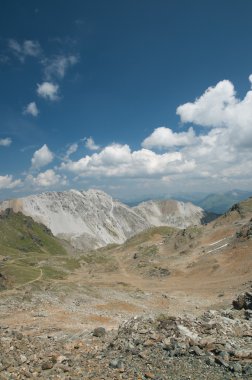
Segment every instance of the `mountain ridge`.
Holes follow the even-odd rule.
[[[151,201],[144,202],[135,207],[130,207],[116,200],[101,190],[91,189],[87,191],[73,190],[62,192],[48,192],[16,199],[7,200],[0,203],[0,211],[10,207],[15,212],[19,211],[50,228],[53,234],[70,242],[75,248],[88,250],[101,247],[113,243],[120,244],[130,237],[144,230],[154,226],[169,226],[181,228],[185,228],[192,224],[200,224],[205,215],[204,210],[190,202],[186,203],[173,200]]]
[[[195,204],[196,204],[201,207],[205,210],[211,212],[222,214],[228,211],[230,207],[236,203],[238,203],[246,199],[250,196],[252,195],[252,192],[235,189],[233,190],[221,193],[213,193],[208,195],[202,199],[195,202]]]

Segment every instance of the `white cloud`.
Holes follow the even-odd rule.
[[[25,114],[29,114],[35,117],[38,116],[39,112],[39,111],[35,102],[32,102],[28,104],[25,108],[23,112]]]
[[[38,84],[37,93],[40,97],[51,100],[51,101],[55,101],[59,99],[58,93],[59,87],[57,84],[54,84],[50,82],[43,82],[42,84]]]
[[[8,45],[13,54],[22,62],[24,62],[27,56],[36,57],[40,56],[42,50],[38,41],[28,40],[26,40],[22,43],[20,43],[14,39],[10,39],[8,42]]]
[[[74,143],[70,145],[67,150],[64,158],[65,160],[69,159],[70,155],[71,155],[76,152],[78,148],[78,144],[76,143]]]
[[[96,144],[95,143],[92,137],[90,137],[86,139],[85,142],[85,147],[89,149],[90,150],[96,150],[100,149],[100,146]]]
[[[248,183],[252,186],[251,176],[249,173],[252,163],[252,90],[248,91],[243,99],[238,99],[233,84],[229,81],[225,80],[220,82],[214,87],[208,88],[205,93],[193,102],[182,105],[177,108],[177,113],[181,118],[181,122],[188,122],[210,128],[206,134],[203,133],[197,136],[197,142],[192,146],[184,146],[181,151],[188,160],[194,160],[197,164],[197,169],[194,173],[196,183],[199,179],[204,180],[204,184],[214,181],[216,184],[227,183],[239,188],[244,182],[248,188]],[[252,83],[252,74],[248,78]]]
[[[61,164],[61,169],[70,171],[80,176],[89,177],[103,176],[106,177],[131,177],[135,178],[150,177],[161,177],[170,173],[179,173],[185,170],[186,171],[191,170],[195,167],[195,163],[184,160],[183,155],[179,152],[159,154],[147,149],[143,149],[136,151],[132,151],[128,145],[113,144],[104,148],[101,152],[86,156],[77,161],[71,161]]]
[[[45,143],[41,148],[34,153],[31,161],[32,165],[32,168],[37,169],[46,165],[53,161],[54,155],[49,149]]]
[[[249,80],[252,85],[252,74],[249,75]]]
[[[45,76],[47,80],[51,80],[52,77],[63,78],[64,78],[65,75],[67,70],[78,62],[78,57],[75,55],[70,55],[66,56],[62,55],[58,55],[50,59],[44,59],[42,62],[44,66],[44,70]]]
[[[75,143],[68,146],[59,172],[54,168],[41,173],[28,176],[27,184],[37,188],[44,188],[54,186],[58,188],[66,183],[66,177],[62,174],[67,174],[70,178],[74,177],[75,185],[94,186],[103,186],[104,190],[118,189],[117,197],[124,193],[124,197],[149,195],[153,197],[163,194],[180,191],[220,191],[230,188],[252,188],[252,92],[251,88],[252,80],[251,74],[249,88],[243,99],[239,99],[231,82],[226,80],[219,82],[216,86],[208,88],[202,95],[193,102],[189,102],[178,107],[177,112],[183,122],[202,126],[206,128],[189,127],[187,131],[175,132],[171,129],[163,127],[157,128],[142,141],[142,149],[133,150],[127,145],[114,144],[101,148],[97,145],[91,137],[84,139],[85,146],[92,151],[78,160],[73,160],[69,157],[77,150],[81,143]],[[45,144],[33,154],[32,161],[32,169],[38,169],[51,162],[54,156]],[[15,187],[15,182],[10,176],[0,177],[0,184],[5,181],[5,186]],[[151,148],[163,148],[161,152],[152,151]],[[9,139],[1,139],[0,144],[8,146],[8,141],[1,144],[1,142]]]
[[[6,175],[4,176],[0,176],[0,189],[12,189],[18,186],[22,183],[20,179],[16,180],[13,180],[13,176],[11,175]]]
[[[11,50],[15,53],[21,54],[22,52],[22,47],[16,40],[12,39],[11,38],[8,42],[8,45]]]
[[[31,175],[27,176],[26,181],[32,185],[39,188],[42,187],[48,187],[46,188],[52,187],[56,185],[65,185],[67,182],[66,177],[55,173],[55,171],[51,169],[49,169],[44,172],[39,173],[36,177]]]
[[[237,102],[236,95],[233,84],[227,80],[223,80],[214,87],[209,87],[205,92],[200,98],[196,99],[194,103],[187,103],[178,107],[177,109],[177,113],[180,117],[182,122],[191,122],[198,125],[209,127],[222,127],[226,125],[226,120],[228,112],[236,106]]]
[[[248,188],[248,183],[252,184],[249,174],[252,163],[252,119],[251,115],[252,105],[252,91],[249,90],[244,99],[240,100],[236,95],[233,84],[225,80],[210,88],[199,98],[193,103],[187,103],[178,107],[177,111],[183,122],[189,122],[209,128],[197,134],[191,126],[186,132],[175,132],[168,128],[163,127],[155,129],[142,143],[143,149],[132,151],[128,145],[113,144],[104,148],[100,152],[87,155],[79,160],[62,163],[61,169],[69,171],[86,180],[94,181],[99,178],[103,180],[114,181],[112,185],[116,185],[115,180],[121,181],[126,179],[136,182],[128,191],[134,191],[138,183],[145,181],[146,187],[153,186],[153,179],[157,180],[161,187],[168,186],[177,190],[182,186],[192,190],[201,189],[215,191],[216,187],[227,186],[227,184],[237,187],[244,183]],[[173,149],[171,151],[160,154],[153,152],[151,148]]]
[[[40,55],[41,51],[41,48],[39,43],[37,42],[39,41],[26,40],[23,44],[23,50],[25,55],[36,57]]]
[[[233,85],[228,79],[220,82],[214,87],[209,87],[203,95],[192,103],[187,103],[178,107],[177,109],[177,113],[180,117],[182,122],[190,122],[199,125],[211,128],[222,128],[226,130],[222,132],[231,145],[244,146],[250,147],[252,143],[252,90],[249,90],[242,101],[237,96]],[[252,79],[252,74],[249,77],[250,83]]]
[[[169,148],[177,146],[184,146],[193,144],[196,140],[195,132],[194,132],[193,128],[189,128],[188,132],[180,132],[178,133],[174,132],[169,128],[163,127],[159,127],[154,130],[151,135],[146,138],[142,143],[143,148]]]
[[[12,142],[11,138],[3,138],[5,139],[0,139],[0,146],[2,146],[6,147],[10,146]]]

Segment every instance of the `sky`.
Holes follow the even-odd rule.
[[[44,1],[38,0],[2,0],[0,16],[0,199],[13,198],[46,191],[98,188],[122,200],[153,198],[189,192],[211,193],[235,189],[252,190],[252,52],[251,46],[252,26],[251,20],[252,4],[250,0],[80,0],[69,1],[65,0]]]

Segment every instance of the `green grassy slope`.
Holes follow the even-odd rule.
[[[21,213],[15,213],[11,210],[7,210],[0,215],[0,289],[3,289],[22,286],[26,284],[38,281],[64,278],[69,271],[79,267],[79,263],[77,259],[68,257],[66,252],[59,240],[54,237],[49,229],[41,224],[34,222],[32,218],[25,216]]]

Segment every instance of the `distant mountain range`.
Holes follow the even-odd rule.
[[[252,195],[252,190],[251,192],[239,190],[234,190],[223,193],[221,193],[211,194],[202,199],[198,201],[193,202],[205,210],[209,212],[213,212],[218,214],[222,214],[228,211],[229,208],[236,203],[246,199]]]
[[[189,202],[188,203],[172,200],[148,201],[142,203],[135,207],[130,207],[120,202],[115,200],[107,194],[101,191],[92,189],[85,192],[74,190],[62,192],[49,192],[17,199],[4,201],[0,203],[0,211],[10,208],[15,212],[21,212],[25,215],[30,216],[37,222],[42,223],[50,229],[55,236],[62,238],[68,241],[76,248],[87,250],[101,247],[113,243],[120,244],[130,237],[142,231],[154,226],[168,226],[181,228],[185,228],[191,225],[196,225],[201,224],[202,220],[205,220],[206,214],[202,208]]]
[[[206,211],[214,213],[219,215],[227,212],[230,207],[234,204],[246,199],[252,195],[252,191],[235,190],[231,190],[231,191],[215,193],[207,194],[201,192],[187,193],[183,193],[165,194],[159,197],[159,199],[175,199],[178,201],[186,202],[190,202],[201,207]],[[140,200],[131,200],[124,203],[130,206],[137,206],[140,202],[147,201],[152,198],[147,198]],[[154,196],[153,199],[157,199]]]

